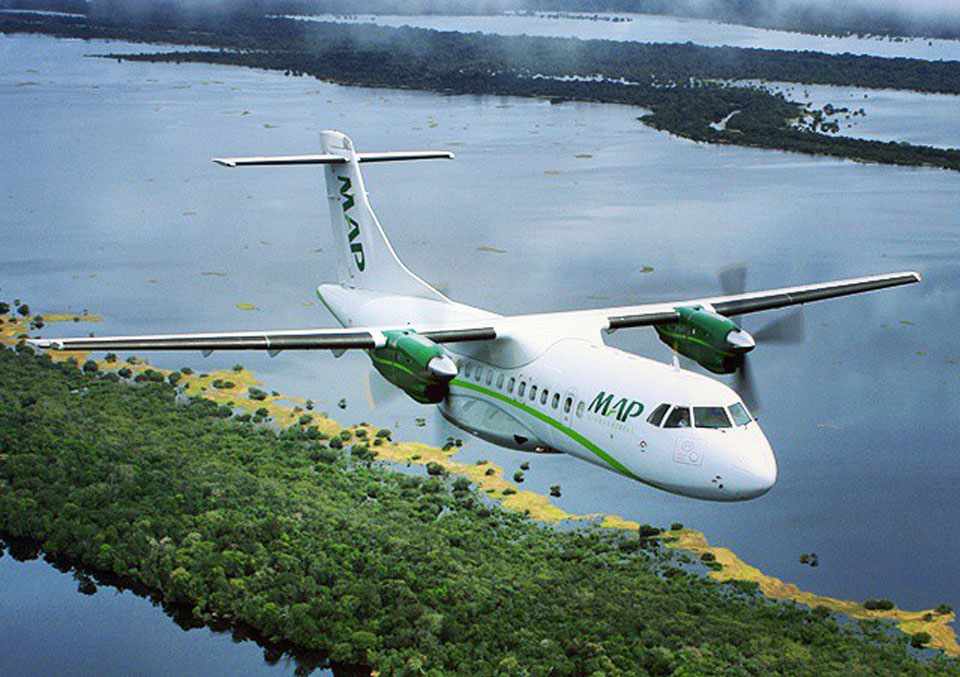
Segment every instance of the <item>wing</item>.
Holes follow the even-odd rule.
[[[27,341],[35,347],[44,349],[96,351],[105,350],[195,350],[206,352],[221,350],[263,350],[275,353],[285,350],[322,350],[373,349],[386,345],[384,332],[393,329],[414,329],[414,327],[393,327],[365,328],[361,327],[344,329],[314,329],[211,333],[192,333],[160,335],[38,339]],[[425,328],[418,333],[439,343],[486,340],[497,338],[495,330],[488,326],[466,326],[452,325],[448,327]]]
[[[207,353],[218,350],[264,350],[273,354],[285,350],[322,350],[373,349],[386,345],[385,331],[411,329],[438,343],[485,341],[513,337],[536,325],[571,327],[578,326],[586,330],[631,328],[676,322],[679,318],[677,308],[687,306],[708,306],[721,315],[735,316],[920,282],[921,276],[914,272],[897,273],[732,295],[633,306],[539,314],[489,317],[475,323],[456,323],[443,325],[364,327],[341,329],[311,329],[291,330],[74,338],[34,339],[27,342],[37,348],[63,350],[198,350]]]
[[[686,306],[708,306],[721,315],[734,316],[781,308],[920,282],[922,278],[918,272],[899,272],[868,277],[854,278],[808,285],[745,293],[672,302],[603,309],[607,315],[610,330],[617,329],[671,323],[679,318],[675,308]]]

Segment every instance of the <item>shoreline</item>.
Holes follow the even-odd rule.
[[[817,606],[856,620],[890,620],[908,637],[919,632],[929,633],[931,639],[927,647],[942,650],[947,656],[960,657],[960,643],[955,628],[956,612],[941,613],[934,609],[911,611],[895,608],[888,610],[869,610],[857,601],[840,599],[802,590],[796,585],[764,573],[741,559],[730,548],[710,544],[705,534],[694,529],[683,528],[676,530],[663,530],[655,538],[666,547],[699,556],[709,553],[716,564],[706,576],[718,582],[746,581],[754,584],[766,599],[800,603],[814,610]],[[281,430],[309,425],[325,435],[335,436],[349,430],[353,438],[377,439],[378,427],[366,423],[344,426],[329,416],[306,410],[306,399],[296,396],[262,392],[264,399],[250,397],[250,388],[263,384],[247,369],[225,369],[203,374],[181,372],[151,365],[145,360],[127,361],[94,360],[99,372],[114,373],[124,368],[131,370],[130,380],[148,371],[161,374],[164,381],[175,373],[180,374],[176,382],[184,396],[197,396],[252,414],[263,407],[270,413],[270,423]],[[413,441],[393,441],[387,436],[385,443],[373,447],[378,460],[398,464],[426,466],[437,464],[450,474],[466,478],[491,500],[495,501],[508,511],[527,515],[532,520],[547,525],[563,523],[597,523],[604,528],[634,532],[649,526],[612,514],[579,514],[567,512],[552,502],[548,496],[524,489],[507,479],[503,468],[493,463],[467,463],[456,459],[459,448],[455,444],[443,449]],[[19,335],[29,333],[29,317],[19,319],[0,316],[5,320],[0,326],[0,348],[16,346]],[[57,363],[74,359],[80,367],[90,358],[87,352],[52,352],[48,355]],[[46,322],[67,322],[77,315],[43,315]],[[304,414],[312,418],[303,424]],[[96,322],[100,316],[89,316]],[[232,387],[223,387],[228,380]]]

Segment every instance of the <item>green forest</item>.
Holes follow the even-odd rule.
[[[263,18],[244,13],[240,2],[232,13],[184,14],[172,11],[133,16],[122,9],[130,4],[117,2],[117,11],[108,17],[0,15],[0,32],[39,32],[62,37],[103,38],[209,46],[214,50],[106,56],[131,60],[217,63],[279,70],[290,76],[308,76],[344,84],[417,89],[456,94],[490,94],[548,98],[555,103],[577,100],[626,104],[643,108],[637,118],[648,126],[697,141],[783,150],[889,164],[940,167],[960,171],[960,150],[855,139],[793,126],[805,113],[802,105],[760,87],[729,84],[733,78],[960,93],[960,67],[958,63],[754,49],[516,36],[502,36]],[[737,112],[723,130],[710,126]]]
[[[29,538],[49,559],[111,576],[151,592],[165,606],[214,627],[252,628],[265,644],[320,652],[340,664],[369,666],[389,675],[492,674],[515,675],[722,674],[960,674],[957,663],[939,656],[919,660],[908,647],[908,637],[877,621],[843,622],[825,609],[767,601],[747,582],[718,583],[702,576],[699,562],[658,545],[656,530],[625,532],[597,527],[553,528],[498,508],[463,479],[405,473],[375,460],[376,448],[355,435],[352,444],[333,445],[297,425],[280,433],[205,399],[186,397],[168,382],[129,382],[113,372],[84,369],[21,349],[0,351],[0,533],[13,544]]]

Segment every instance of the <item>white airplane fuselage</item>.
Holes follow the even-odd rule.
[[[700,499],[723,501],[751,500],[767,492],[777,480],[777,465],[771,448],[757,421],[717,428],[695,427],[691,416],[685,427],[665,427],[666,414],[655,423],[648,420],[661,404],[686,409],[743,406],[738,394],[717,380],[606,346],[596,326],[546,326],[541,322],[531,322],[528,331],[521,327],[493,342],[446,344],[460,372],[451,382],[448,397],[438,405],[443,416],[457,427],[494,444],[527,452],[563,452],[668,492]],[[496,314],[461,304],[380,293],[337,285],[323,285],[316,290],[326,306],[343,326],[415,324],[426,319],[450,322],[497,318]]]

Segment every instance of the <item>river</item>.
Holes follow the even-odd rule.
[[[954,332],[960,300],[960,173],[882,166],[769,151],[692,143],[643,127],[630,107],[345,87],[258,70],[199,64],[126,63],[81,57],[92,52],[143,51],[143,45],[0,36],[0,157],[4,157],[0,178],[0,298],[22,297],[38,309],[101,312],[102,325],[53,325],[47,335],[129,333],[332,326],[312,289],[333,278],[330,231],[321,178],[312,168],[226,169],[209,162],[218,155],[315,153],[320,128],[342,128],[365,150],[449,148],[456,161],[365,168],[371,198],[401,257],[416,271],[460,300],[505,313],[592,307],[698,296],[717,290],[716,271],[735,262],[748,264],[750,288],[765,288],[907,269],[923,272],[924,284],[807,307],[808,342],[800,346],[759,348],[752,357],[763,405],[759,418],[779,457],[780,481],[766,497],[743,504],[709,504],[662,493],[566,456],[527,457],[468,439],[462,457],[492,459],[512,471],[529,459],[526,488],[563,486],[562,508],[579,513],[610,512],[651,524],[686,523],[765,571],[816,592],[851,599],[885,595],[906,609],[960,603],[955,557],[960,548],[956,487],[960,484],[960,348]],[[149,672],[250,672],[267,668],[257,646],[204,631],[186,634],[192,655],[158,649],[180,630],[146,601],[106,605],[109,590],[80,601],[73,583],[40,562],[22,564],[0,559],[0,602],[35,606],[35,613],[0,613],[0,637],[18,637],[0,650],[0,666],[26,666],[42,651],[44,672],[70,671],[75,624],[42,621],[61,607],[121,633],[87,637],[91,656],[125,651],[144,613],[161,627]],[[268,388],[312,398],[345,424],[366,420],[395,429],[397,438],[442,441],[451,432],[425,407],[400,399],[371,411],[364,395],[368,362],[363,355],[284,353],[278,356],[154,354],[153,363],[213,370],[241,362],[262,376]],[[609,343],[666,361],[671,357],[650,330],[618,331]],[[798,564],[800,552],[818,553],[817,569]],[[225,656],[221,669],[203,653]],[[747,329],[766,322],[759,316],[746,319]]]

